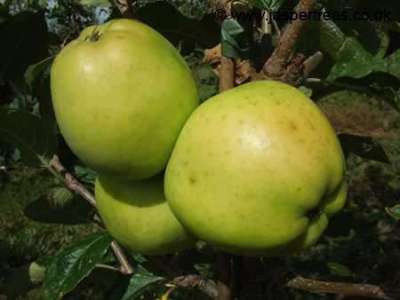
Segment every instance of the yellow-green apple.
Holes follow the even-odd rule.
[[[243,85],[215,96],[200,106],[187,121],[178,139],[167,168],[165,179],[165,193],[170,206],[177,217],[190,232],[205,241],[228,252],[246,255],[260,255],[271,256],[290,253],[314,244],[327,226],[329,217],[343,207],[346,198],[345,165],[341,147],[334,130],[326,118],[312,101],[296,88],[275,81],[260,81]]]
[[[101,25],[87,27],[77,39],[72,41],[57,55],[51,70],[51,91],[56,116],[61,132],[69,146],[80,159],[98,172],[125,179],[139,179],[148,178],[159,172],[165,167],[177,137],[185,121],[198,104],[198,95],[190,70],[176,49],[161,35],[149,27],[137,21],[117,19]]]
[[[97,206],[99,213],[102,218],[107,229],[114,238],[133,252],[149,255],[158,255],[171,253],[185,249],[194,246],[194,240],[185,230],[172,213],[165,199],[163,189],[163,181],[161,177],[153,178],[142,181],[135,181],[130,183],[118,181],[100,176],[96,181],[95,190]]]

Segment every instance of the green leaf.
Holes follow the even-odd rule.
[[[329,74],[327,80],[333,81],[339,78],[347,77],[359,79],[373,73],[380,72],[387,73],[400,78],[400,51],[395,52],[388,58],[384,57],[388,47],[388,38],[385,33],[381,33],[381,45],[375,55],[366,50],[360,41],[352,37],[346,37],[339,27],[332,21],[326,21],[322,20],[319,24],[320,32],[320,44],[322,51],[329,54],[336,62]]]
[[[40,166],[45,160],[50,158],[55,153],[57,142],[55,129],[46,121],[30,113],[23,111],[16,111],[2,108],[4,109],[0,109],[0,140],[3,142],[14,146],[20,150],[24,163],[35,166]]]
[[[182,15],[189,18],[200,19],[206,15],[209,11],[209,1],[205,0],[195,0],[191,1],[181,0],[139,0],[135,2],[139,9],[140,8],[152,3],[159,2],[166,2],[173,6],[178,10],[179,10]]]
[[[366,77],[358,80],[365,84],[377,95],[384,100],[394,108],[398,111],[400,111],[400,77],[397,77],[389,73],[373,73]]]
[[[55,117],[53,107],[51,99],[50,86],[50,71],[54,56],[50,56],[37,63],[30,65],[27,69],[25,73],[25,81],[30,90],[29,92],[38,100],[39,104],[39,109],[40,115],[48,120],[53,122],[52,126],[56,128],[56,124]]]
[[[335,80],[339,78],[344,77],[359,78],[364,77],[374,72],[383,72],[387,71],[387,66],[386,62],[383,58],[379,57],[375,57],[370,53],[364,49],[360,43],[355,39],[350,37],[345,40],[338,55],[336,64],[332,68],[328,77],[328,80]]]
[[[137,297],[141,296],[145,289],[153,285],[161,282],[165,280],[164,278],[156,276],[143,268],[139,268],[136,272],[130,279],[127,289],[121,300],[132,300],[137,299]]]
[[[400,221],[400,204],[396,205],[395,206],[386,208],[386,212],[393,218],[397,221]]]
[[[33,89],[34,85],[37,81],[43,74],[47,70],[49,70],[53,60],[53,56],[43,59],[39,62],[29,66],[25,72],[25,80],[27,84],[31,90]]]
[[[346,266],[345,265],[334,262],[328,262],[327,265],[331,274],[336,276],[345,277],[349,277],[353,276],[353,272]]]
[[[186,57],[185,58],[191,70],[197,86],[198,88],[200,101],[204,101],[208,99],[218,93],[218,78],[210,64],[205,64],[202,60],[202,56],[193,54]]]
[[[386,61],[387,63],[387,72],[395,76],[400,79],[400,50],[398,50],[392,54],[388,57]]]
[[[330,55],[336,62],[332,68],[327,79],[333,81],[343,77],[357,78],[358,79],[367,76],[372,73],[381,72],[387,73],[400,78],[400,50],[394,53],[389,58],[384,58],[389,45],[389,40],[388,35],[384,32],[375,32],[380,42],[378,49],[373,54],[366,49],[361,42],[353,37],[347,37],[335,22],[331,21],[322,20],[318,22],[320,39],[320,46],[322,51]]]
[[[316,23],[318,27],[319,31],[319,37],[321,50],[326,53],[330,56],[336,61],[338,58],[339,53],[345,41],[346,37],[342,31],[333,21],[321,19],[321,22]]]
[[[84,182],[90,184],[94,184],[95,180],[97,176],[97,173],[93,170],[85,166],[80,166],[76,165],[74,168],[74,172],[77,177],[80,180],[78,181]]]
[[[32,262],[29,266],[29,276],[32,283],[37,284],[42,283],[44,279],[45,273],[46,268],[36,262]]]
[[[248,37],[244,29],[238,21],[232,18],[228,18],[223,21],[221,28],[221,36],[222,54],[227,57],[234,58],[244,58],[249,55],[250,49]]]
[[[279,10],[286,0],[254,0],[252,1],[255,6],[261,9],[270,11],[275,12]]]
[[[62,299],[63,296],[74,289],[84,278],[88,276],[98,263],[102,262],[109,248],[112,238],[105,232],[100,233],[96,233],[77,243],[61,251],[53,258],[46,270],[44,283],[45,299],[52,300]]]
[[[13,16],[5,22],[1,23],[0,30],[0,35],[2,39],[2,43],[0,49],[0,80],[22,81],[27,67],[33,63],[37,62],[48,56],[48,35],[44,12],[39,12],[35,13],[26,11]]]
[[[90,6],[106,6],[110,5],[110,1],[108,0],[80,0],[81,5]]]
[[[55,207],[57,207],[62,208],[66,206],[73,200],[74,196],[74,194],[68,189],[64,187],[55,187],[50,190],[48,194],[49,202]]]
[[[387,163],[391,163],[385,151],[381,145],[377,141],[370,137],[360,136],[348,134],[340,134],[339,138],[346,156],[351,153],[355,154],[363,158],[380,162]]]

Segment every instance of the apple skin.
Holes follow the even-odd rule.
[[[334,131],[327,119],[313,102],[297,89],[282,83],[271,81],[260,81],[243,85],[215,96],[204,103],[194,112],[185,125],[178,139],[167,168],[165,178],[165,193],[171,209],[187,230],[200,239],[231,253],[248,256],[278,256],[299,251],[315,243],[328,224],[328,218],[342,208],[345,203],[347,187],[344,179],[345,163],[341,147]]]
[[[154,178],[130,183],[122,182],[100,176],[96,181],[95,190],[98,211],[104,222],[107,229],[114,238],[133,252],[148,255],[162,255],[177,252],[194,246],[195,242],[193,238],[188,234],[172,213],[166,201],[163,190],[163,182],[162,178]]]
[[[51,70],[51,86],[52,98],[56,116],[61,132],[73,152],[85,163],[100,173],[126,180],[149,178],[164,169],[183,124],[199,103],[196,87],[189,68],[176,49],[163,37],[148,26],[134,20],[116,19],[102,25],[85,28],[77,39],[69,43],[57,56]]]

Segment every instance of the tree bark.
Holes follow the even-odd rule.
[[[304,28],[307,21],[298,18],[288,25],[281,36],[280,40],[278,45],[271,56],[267,61],[263,68],[264,75],[269,78],[278,80],[282,78],[285,73],[286,67],[289,63],[294,53],[295,46]],[[315,0],[301,0],[296,9],[297,14],[310,12],[313,8],[316,2]]]

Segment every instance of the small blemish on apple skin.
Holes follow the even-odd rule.
[[[308,120],[308,124],[309,124],[311,130],[315,130],[315,127],[311,120]]]
[[[194,176],[190,176],[189,179],[190,184],[194,185],[197,181],[195,177]]]
[[[294,131],[296,131],[298,129],[295,123],[291,122],[289,124],[290,129]]]

